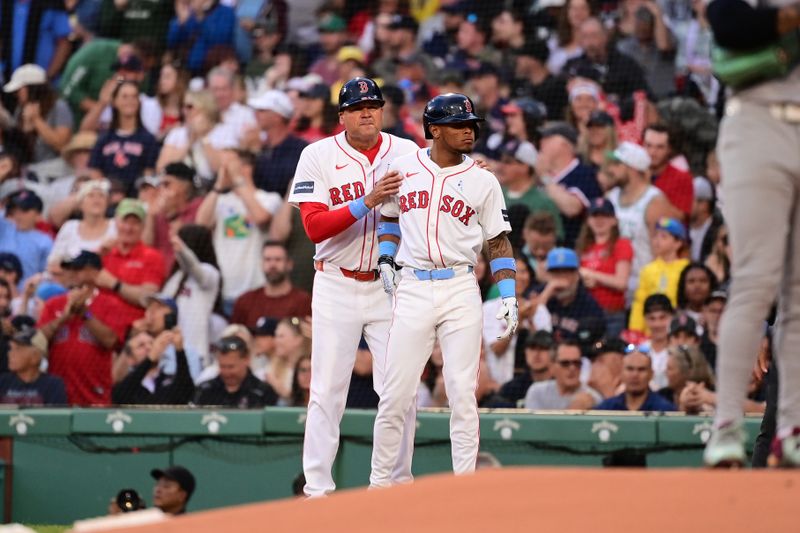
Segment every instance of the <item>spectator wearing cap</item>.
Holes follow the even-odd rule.
[[[252,336],[252,348],[251,369],[256,377],[263,380],[268,370],[275,351],[275,331],[280,320],[266,316],[258,317],[254,328],[248,328]]]
[[[192,168],[181,162],[167,164],[164,170],[164,175],[160,177],[158,191],[153,203],[149,205],[146,214],[143,242],[159,251],[164,259],[166,272],[171,271],[175,260],[171,237],[185,225],[194,223],[200,205],[203,199],[198,193],[200,182]]]
[[[469,9],[468,1],[462,0],[451,0],[447,2],[439,2],[438,12],[421,22],[417,40],[418,44],[425,53],[434,58],[444,58],[452,48],[456,46],[456,36],[460,25],[466,17]]]
[[[343,130],[339,122],[337,109],[331,101],[330,87],[322,83],[315,83],[299,94],[298,115],[295,125],[295,134],[309,144]]]
[[[681,273],[689,263],[688,259],[679,257],[686,244],[686,230],[682,223],[675,219],[664,217],[656,223],[652,241],[654,260],[644,266],[639,274],[639,283],[632,302],[629,324],[629,329],[635,331],[646,332],[646,325],[642,318],[643,305],[646,298],[653,294],[665,294],[675,306],[677,302],[678,284]]]
[[[580,321],[585,317],[604,317],[604,312],[580,281],[578,256],[573,250],[566,248],[555,248],[548,253],[546,262],[548,281],[538,289],[538,299],[545,304],[551,316],[554,338],[558,341],[577,338]]]
[[[76,132],[71,138],[68,144],[63,148],[61,153],[62,159],[59,165],[54,165],[52,174],[46,169],[40,175],[49,181],[45,187],[39,187],[38,193],[42,198],[44,205],[44,213],[48,221],[56,228],[60,228],[64,222],[72,216],[79,206],[77,195],[81,181],[89,177],[89,169],[88,165],[92,150],[97,140],[97,134],[93,132]]]
[[[235,300],[244,293],[262,286],[264,282],[263,270],[252,267],[258,262],[267,231],[273,216],[283,204],[283,198],[276,193],[256,189],[253,178],[255,158],[249,151],[225,151],[223,163],[214,186],[204,199],[197,214],[196,223],[212,229],[214,247],[218,258],[223,280],[223,297],[226,315],[232,311]]]
[[[485,117],[487,129],[481,132],[482,135],[504,133],[505,127],[503,108],[508,102],[501,92],[501,81],[499,68],[492,63],[482,63],[477,68],[470,71],[469,89],[475,96],[479,115]]]
[[[40,367],[43,359],[47,357],[48,342],[44,334],[34,328],[27,328],[13,335],[10,340],[10,348],[8,354],[8,372],[0,375],[0,404],[30,407],[50,405],[64,406],[68,404],[64,383],[59,377],[42,373]]]
[[[674,135],[664,124],[651,124],[644,130],[643,139],[643,144],[651,159],[650,172],[652,183],[662,191],[676,211],[671,217],[677,218],[683,222],[690,220],[693,204],[693,179],[685,159],[676,150]]]
[[[43,205],[41,198],[32,191],[24,189],[8,197],[5,217],[0,218],[0,251],[11,252],[18,257],[22,265],[22,277],[17,284],[20,289],[25,279],[46,269],[47,260],[53,245],[52,237],[37,229],[37,223],[41,216]]]
[[[666,23],[666,19],[657,2],[645,2],[635,10],[632,35],[619,40],[616,44],[618,51],[634,59],[643,70],[648,85],[657,99],[661,99],[673,94],[676,88],[675,83],[676,74],[675,67],[675,41]]]
[[[578,35],[578,42],[583,51],[581,55],[568,61],[563,70],[571,77],[577,76],[592,79],[601,85],[605,94],[613,100],[622,100],[630,96],[636,91],[648,91],[649,89],[642,69],[637,62],[630,57],[618,51],[614,46],[609,44],[609,32],[598,18],[592,17],[580,24]]]
[[[211,363],[210,356],[211,333],[215,315],[223,315],[221,295],[221,275],[216,254],[212,242],[212,235],[208,228],[194,224],[186,224],[169,237],[175,260],[162,292],[173,296],[178,309],[178,318],[177,322],[185,336],[184,342],[193,353],[199,354],[201,361],[206,365]]]
[[[647,350],[652,363],[652,369],[654,373],[654,382],[659,388],[664,386],[669,344],[669,333],[671,322],[674,316],[674,308],[669,298],[663,294],[655,294],[650,296],[645,300],[643,308],[643,316],[649,335],[642,348]],[[631,332],[626,332],[629,336]]]
[[[267,316],[280,319],[287,317],[306,317],[311,315],[311,295],[307,292],[294,286],[291,281],[290,274],[294,266],[286,248],[283,244],[268,240],[262,247],[261,258],[261,266],[266,283],[262,286],[244,293],[236,300],[231,317],[231,322],[245,325],[250,328],[254,327],[260,317]]]
[[[558,236],[563,236],[563,228],[559,210],[555,203],[542,191],[536,185],[535,170],[538,154],[536,149],[531,142],[512,139],[500,146],[500,165],[498,175],[507,207],[519,204],[524,205],[530,213],[534,214],[544,212],[550,213],[556,224],[556,232]]]
[[[365,409],[377,409],[379,398],[377,394],[374,390],[373,379],[373,366],[372,354],[363,336],[357,348],[354,365],[347,396],[346,404],[346,408]]]
[[[700,347],[706,359],[713,369],[716,369],[717,347],[719,340],[719,326],[722,313],[727,303],[728,295],[726,291],[722,290],[717,290],[712,292],[705,304],[703,310],[702,321],[704,325],[703,332],[700,342]]]
[[[163,172],[167,164],[175,162],[187,162],[193,168],[204,186],[213,183],[220,164],[221,150],[238,146],[237,136],[232,127],[221,122],[220,111],[214,98],[209,91],[190,91],[185,95],[183,105],[184,123],[171,129],[165,139],[156,164],[157,171]]]
[[[502,384],[498,392],[498,397],[492,407],[517,407],[519,402],[523,400],[532,384],[552,379],[550,360],[550,351],[555,347],[551,332],[544,330],[530,331],[525,341],[524,351],[526,367],[523,372],[516,373],[512,379]]]
[[[219,122],[227,127],[235,140],[235,144],[229,144],[225,147],[234,147],[238,146],[246,132],[257,124],[255,114],[251,108],[236,101],[235,87],[236,81],[235,73],[220,65],[210,70],[206,77],[206,81],[208,89],[212,95],[219,115]]]
[[[587,385],[597,391],[604,398],[608,398],[617,394],[621,386],[621,376],[627,344],[618,337],[601,341],[592,349],[592,363]]]
[[[500,57],[499,53],[489,42],[489,36],[490,30],[485,21],[480,18],[478,14],[470,11],[459,25],[455,38],[455,47],[445,56],[445,65],[447,69],[456,71],[467,77],[473,72],[477,71],[483,63],[491,63],[499,66]]]
[[[124,81],[114,87],[109,100],[113,110],[109,129],[100,136],[92,151],[89,164],[90,174],[95,179],[103,178],[118,179],[124,184],[127,196],[135,193],[135,182],[141,175],[153,172],[158,155],[158,146],[155,137],[144,127],[141,116],[141,105],[138,86],[131,81]],[[88,114],[84,121],[92,117]]]
[[[709,180],[702,176],[695,176],[693,180],[694,199],[689,226],[689,233],[691,245],[690,250],[690,256],[693,261],[704,262],[710,253],[713,243],[713,239],[723,222],[722,215],[716,208],[716,201],[713,186]]]
[[[16,69],[9,82],[4,85],[3,92],[15,94],[17,101],[17,106],[14,119],[21,130],[33,144],[32,163],[38,163],[52,159],[57,159],[61,150],[69,141],[73,127],[73,117],[68,105],[60,99],[54,89],[49,85],[45,69],[35,64],[25,64]]]
[[[121,321],[130,324],[144,315],[142,304],[144,297],[157,291],[162,285],[166,276],[163,257],[157,250],[144,244],[142,240],[146,216],[145,207],[140,201],[125,198],[117,206],[115,220],[118,236],[115,244],[103,257],[103,269],[97,279],[97,285],[114,299],[114,311]]]
[[[539,156],[537,160],[537,172],[548,196],[553,200],[560,211],[564,228],[563,244],[567,247],[573,247],[584,219],[586,210],[594,199],[602,195],[594,169],[581,163],[577,156],[578,132],[571,126],[563,122],[554,124],[542,130]]]
[[[698,346],[700,341],[698,333],[700,329],[696,321],[690,316],[684,313],[678,312],[671,321],[669,332],[669,344],[671,347],[678,346]]]
[[[649,356],[637,349],[624,357],[622,373],[622,382],[625,388],[624,393],[605,399],[594,408],[598,410],[621,411],[641,411],[645,412],[658,411],[677,411],[676,406],[655,392],[650,387],[650,382],[653,376],[652,362]]]
[[[129,358],[130,370],[124,378],[112,387],[112,402],[117,405],[186,405],[194,396],[194,384],[189,370],[186,353],[183,346],[185,339],[179,327],[161,332],[155,339],[148,333],[143,331],[134,334],[126,343],[122,354]],[[176,370],[174,374],[167,374],[161,365],[161,358],[170,346],[174,348],[176,359]]]
[[[338,75],[337,79],[331,86],[331,99],[334,100],[338,95],[340,90],[347,81],[353,78],[366,75],[365,67],[367,62],[367,56],[358,46],[350,45],[346,45],[341,47],[337,53],[336,58],[338,62]]]
[[[590,114],[587,122],[585,131],[579,136],[578,151],[583,161],[598,170],[602,167],[606,160],[606,157],[609,151],[613,151],[618,146],[614,119],[607,112],[600,110],[595,110]]]
[[[71,32],[70,21],[62,3],[34,3],[21,0],[14,0],[0,15],[0,33],[12,37],[3,48],[0,58],[4,66],[2,74],[4,79],[10,79],[12,71],[20,67],[24,63],[33,63],[46,70],[47,78],[54,79],[60,73],[70,53],[71,45],[68,39]]]
[[[192,380],[198,380],[203,369],[203,359],[201,355],[188,341],[188,337],[184,338],[180,325],[181,317],[176,299],[170,294],[161,292],[147,295],[143,299],[145,310],[143,318],[133,323],[134,331],[147,331],[156,341],[164,332],[177,331],[180,335],[180,345],[185,353],[185,357]],[[179,369],[178,344],[171,342],[163,342],[158,344],[162,350],[158,358],[159,368],[167,375],[178,375]],[[202,353],[207,353],[207,347]]]
[[[9,296],[9,305],[18,292],[18,287],[23,287],[23,269],[22,264],[18,256],[12,252],[0,252],[0,278],[8,284],[11,289],[11,293]]]
[[[523,47],[516,50],[514,69],[514,78],[511,83],[512,93],[520,97],[530,97],[540,102],[545,106],[548,120],[562,120],[567,106],[567,93],[565,81],[551,72],[548,67],[548,60],[550,52],[546,43],[538,39],[529,38]]]
[[[239,336],[229,336],[221,338],[215,345],[216,357],[219,367],[219,376],[198,386],[192,403],[199,406],[218,406],[247,409],[258,408],[277,404],[278,396],[273,388],[268,384],[257,379],[252,373],[249,367],[250,361],[249,349],[246,344]]]
[[[254,175],[255,184],[259,189],[285,196],[301,154],[308,143],[292,133],[290,124],[294,115],[294,107],[288,95],[282,91],[272,90],[250,99],[248,103],[256,112],[257,127],[246,137],[251,139],[250,149],[257,153]],[[266,141],[261,141],[262,135],[266,135]]]
[[[114,297],[98,289],[97,282],[100,276],[102,264],[100,256],[94,252],[82,251],[77,255],[68,259],[61,264],[67,273],[69,292],[49,299],[45,304],[38,321],[38,326],[50,343],[48,361],[49,372],[62,378],[65,382],[69,403],[73,405],[109,405],[111,400],[111,364],[113,350],[122,339],[129,324],[119,315]]]
[[[196,484],[194,475],[184,467],[177,465],[162,469],[153,469],[150,474],[156,483],[153,489],[153,506],[168,514],[175,515],[185,514],[187,505],[195,490]]]
[[[110,183],[105,179],[91,179],[80,184],[75,196],[81,217],[77,219],[67,220],[61,227],[54,242],[53,247],[48,259],[48,263],[60,263],[64,258],[75,254],[81,250],[98,252],[104,244],[116,238],[117,233],[115,220],[107,218],[107,212],[109,205]]]
[[[319,33],[319,42],[323,55],[310,66],[309,72],[319,75],[323,82],[330,87],[339,77],[337,54],[340,48],[344,45],[348,38],[346,21],[337,13],[328,11],[318,20],[317,29]]]
[[[257,87],[261,82],[263,77],[268,76],[269,69],[277,63],[277,59],[281,52],[288,51],[283,47],[279,46],[283,40],[284,35],[279,26],[277,18],[271,16],[263,18],[250,17],[242,18],[240,14],[239,23],[236,29],[236,43],[237,55],[245,65],[244,74],[249,83],[254,83]],[[256,4],[263,4],[262,0],[249,1],[237,3],[237,11],[244,9],[251,9]],[[281,4],[271,2],[271,6],[276,6]]]
[[[651,233],[659,219],[669,216],[673,211],[671,206],[662,192],[650,183],[649,176],[650,157],[642,146],[627,142],[623,142],[609,155],[606,170],[614,187],[607,195],[614,207],[620,230],[620,235],[631,242],[634,253],[630,279],[626,298],[629,303],[637,287],[641,269],[652,260]]]
[[[165,46],[168,27],[170,21],[174,15],[174,2],[136,2],[108,0],[102,0],[99,15],[97,31],[100,36],[114,36],[121,39],[125,42],[131,42],[135,40],[145,40],[151,43],[154,48],[155,53],[160,54]]]
[[[607,198],[599,197],[593,201],[588,211],[588,216],[576,243],[576,252],[579,256],[581,265],[580,272],[584,285],[588,288],[589,292],[605,312],[606,324],[606,335],[611,338],[617,337],[625,329],[626,308],[625,293],[628,287],[633,257],[633,251],[630,241],[620,236],[619,225],[613,205]]]
[[[533,383],[527,392],[524,401],[524,408],[534,410],[560,410],[569,409],[575,396],[580,393],[587,394],[592,397],[592,405],[601,401],[602,397],[598,392],[581,383],[580,376],[583,362],[581,348],[576,340],[564,340],[556,345],[550,352],[551,373],[555,379]]]
[[[567,122],[578,130],[580,135],[585,135],[587,126],[591,113],[600,109],[601,99],[601,89],[598,83],[591,80],[583,79],[575,79],[568,83],[568,99],[569,103],[566,114]]]
[[[167,36],[167,47],[174,50],[179,49],[183,51],[181,59],[185,60],[188,69],[195,75],[203,73],[203,68],[206,62],[206,57],[213,48],[223,45],[234,46],[234,31],[236,24],[236,16],[233,8],[220,2],[194,2],[179,2],[175,4],[175,17],[170,21]]]

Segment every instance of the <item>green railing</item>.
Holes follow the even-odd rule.
[[[19,522],[69,523],[76,519],[105,514],[109,500],[121,488],[135,488],[150,503],[153,483],[148,474],[152,468],[181,463],[195,473],[198,487],[189,509],[193,510],[290,497],[292,480],[300,471],[305,410],[289,408],[269,408],[262,411],[171,409],[48,409],[0,410],[0,436],[5,442],[6,457],[2,457],[0,487],[5,486],[5,517]],[[710,427],[710,418],[674,415],[648,416],[613,413],[534,413],[510,410],[481,413],[481,450],[492,453],[503,465],[565,465],[600,466],[610,463],[643,462],[652,467],[700,467],[702,446]],[[368,479],[374,411],[347,411],[342,424],[342,441],[334,472],[339,488],[364,486]],[[421,412],[418,416],[414,470],[417,475],[450,470],[449,419],[448,412]],[[746,424],[750,447],[759,430],[760,418],[750,418]]]

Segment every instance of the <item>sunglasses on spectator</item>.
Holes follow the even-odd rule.
[[[571,366],[575,368],[581,368],[582,364],[582,360],[560,360],[555,362],[561,367],[565,369],[569,368]]]
[[[643,343],[638,345],[634,344],[628,344],[625,350],[625,356],[636,351],[646,355],[649,354],[651,349],[649,344]]]

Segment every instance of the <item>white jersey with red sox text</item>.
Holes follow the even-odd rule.
[[[399,265],[422,270],[429,270],[461,266],[475,266],[484,242],[511,230],[501,188],[494,174],[477,166],[474,160],[468,157],[459,165],[442,169],[431,160],[426,148],[393,160],[389,169],[401,172],[404,178],[398,194],[382,205],[381,214],[387,217],[398,218],[402,237],[396,260]]]
[[[294,205],[306,202],[315,202],[327,205],[330,210],[338,209],[371,192],[377,181],[386,174],[389,163],[399,156],[413,152],[419,147],[414,142],[381,132],[382,142],[378,153],[371,164],[366,156],[355,149],[348,143],[344,132],[313,143],[304,149],[298,163],[288,201]],[[316,245],[315,259],[351,270],[370,270],[376,267],[378,246],[376,228],[379,217],[377,209],[373,209],[365,216],[340,233]]]

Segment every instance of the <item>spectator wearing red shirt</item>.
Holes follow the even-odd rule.
[[[171,272],[174,263],[175,255],[171,244],[170,235],[177,232],[183,225],[194,223],[197,211],[203,199],[197,195],[197,180],[194,170],[184,163],[178,162],[169,164],[164,168],[165,174],[160,181],[157,195],[153,204],[148,208],[143,239],[144,243],[153,247],[161,253],[164,259],[165,272]]]
[[[679,157],[675,150],[673,137],[666,126],[659,124],[647,126],[644,132],[643,141],[644,147],[651,159],[650,170],[653,184],[662,191],[675,209],[674,213],[669,216],[687,223],[693,209],[694,194],[693,176],[686,167],[685,159]]]
[[[246,292],[236,300],[231,318],[231,323],[244,325],[251,329],[255,328],[261,316],[277,319],[292,317],[306,317],[311,315],[311,294],[292,285],[290,278],[293,263],[285,246],[281,243],[268,241],[264,245],[262,251],[262,266],[266,280],[265,286]]]
[[[97,277],[97,285],[107,293],[112,296],[114,311],[127,326],[144,315],[142,304],[145,297],[158,291],[165,281],[166,273],[162,254],[155,249],[144,244],[142,240],[146,216],[145,206],[140,202],[132,199],[123,199],[118,205],[116,211],[116,221],[118,236],[117,242],[103,258],[103,269]]]
[[[626,323],[625,310],[625,296],[632,268],[633,250],[630,240],[620,237],[618,222],[613,204],[607,199],[600,197],[592,202],[588,211],[588,217],[582,228],[575,247],[580,257],[580,271],[583,282],[589,292],[606,313],[606,334],[608,338],[616,338],[624,328]]]
[[[41,313],[38,326],[49,342],[48,372],[64,379],[69,403],[73,405],[109,405],[111,400],[112,378],[111,368],[113,348],[123,339],[127,325],[116,312],[114,297],[97,288],[96,281],[100,276],[102,265],[101,257],[92,252],[82,251],[79,255],[62,263],[66,278],[71,288],[69,292],[52,298],[47,301]]]

